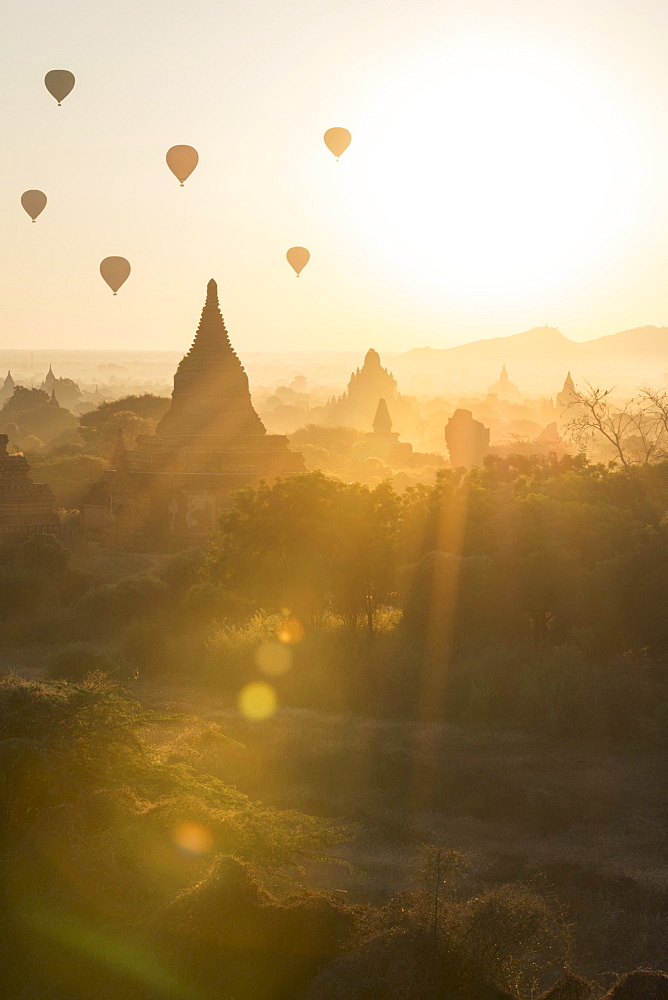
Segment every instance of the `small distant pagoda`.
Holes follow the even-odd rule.
[[[83,529],[111,541],[133,538],[186,545],[207,537],[215,528],[219,510],[228,504],[230,491],[261,481],[305,471],[302,455],[289,450],[287,436],[269,435],[252,405],[247,375],[231,345],[219,306],[216,281],[208,282],[205,304],[192,346],[176,369],[171,405],[153,435],[139,435],[136,448],[127,450],[120,434],[109,471],[90,491],[83,506]]]
[[[392,431],[392,422],[386,400],[382,397],[379,401],[373,423],[373,432],[365,435],[365,439],[356,446],[356,453],[362,457],[376,457],[384,460],[389,465],[396,468],[404,467],[411,464],[413,457],[413,446],[409,443],[399,442],[399,434]]]
[[[409,402],[398,392],[396,380],[390,371],[382,366],[380,356],[375,349],[371,348],[366,353],[363,365],[352,373],[345,392],[340,396],[331,398],[324,408],[321,419],[324,424],[357,427],[362,430],[368,428],[372,424],[380,399],[384,399],[392,408],[395,418],[400,418],[403,424],[414,425],[415,415]]]
[[[517,402],[521,401],[521,394],[517,386],[510,379],[504,363],[499,378],[496,383],[489,387],[488,391],[490,395],[495,395],[500,401]]]
[[[562,390],[556,394],[556,404],[559,411],[562,411],[576,404],[580,401],[580,397],[577,391],[570,371],[568,371]]]
[[[4,404],[13,394],[16,384],[9,370],[0,391],[0,403]]]
[[[48,372],[41,386],[42,390],[51,393],[54,389],[57,383],[57,380],[52,370],[52,365],[50,364]]]
[[[35,484],[30,477],[30,465],[23,454],[8,455],[7,448],[9,440],[7,434],[0,434],[0,540],[4,542],[11,541],[13,537],[36,533],[57,533],[60,529],[59,519],[54,509],[54,497],[48,484]]]
[[[583,413],[583,404],[571,375],[570,370],[567,374],[562,390],[556,394],[556,406],[558,421],[558,426],[561,431],[567,432],[570,423]]]

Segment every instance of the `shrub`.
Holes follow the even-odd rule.
[[[84,679],[88,674],[97,672],[105,674],[113,673],[116,668],[106,654],[88,642],[75,642],[50,655],[47,665],[47,676],[51,679],[78,682]]]
[[[79,602],[77,608],[77,617],[84,628],[98,632],[108,632],[129,621],[154,614],[163,607],[167,591],[166,583],[151,576],[137,576],[124,579],[114,584],[108,584],[88,592]]]

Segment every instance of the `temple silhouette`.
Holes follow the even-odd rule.
[[[365,431],[373,423],[380,400],[384,399],[391,408],[394,418],[400,420],[404,429],[413,430],[419,419],[410,402],[398,392],[396,379],[388,369],[383,367],[378,352],[371,347],[366,353],[362,367],[357,369],[352,373],[346,389],[341,396],[331,398],[322,410],[313,410],[313,417],[324,424],[356,427]]]
[[[82,508],[84,531],[110,541],[141,539],[181,545],[207,537],[215,527],[219,509],[229,503],[229,492],[247,485],[305,471],[302,455],[289,450],[287,436],[269,435],[252,405],[247,375],[231,344],[219,306],[216,281],[208,282],[206,300],[192,345],[175,372],[171,406],[159,423],[155,434],[138,436],[136,448],[128,451],[120,435],[108,472],[90,489]]]
[[[360,457],[379,457],[392,467],[402,467],[413,464],[413,448],[411,444],[399,441],[399,433],[393,431],[392,419],[385,398],[380,398],[373,421],[373,432],[366,434],[364,440],[358,443],[355,450]]]
[[[9,370],[0,390],[0,404],[4,405],[4,404],[13,394],[16,384]]]
[[[12,536],[22,537],[35,533],[57,533],[60,529],[59,517],[54,509],[54,497],[50,487],[45,484],[34,483],[30,476],[30,466],[23,453],[9,455],[7,449],[9,439],[6,434],[0,434],[0,539],[4,542],[10,541]]]
[[[494,384],[489,387],[488,392],[491,395],[495,395],[500,401],[513,402],[521,402],[522,396],[516,384],[510,381],[508,373],[504,363],[499,378]]]
[[[482,466],[485,456],[489,453],[490,435],[490,430],[484,426],[482,422],[473,419],[472,411],[462,408],[456,409],[445,427],[445,438],[451,462],[453,468],[463,467],[468,469],[474,466]]]

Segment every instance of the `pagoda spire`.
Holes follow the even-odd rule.
[[[374,433],[378,435],[390,435],[392,431],[392,422],[385,398],[380,398],[378,404],[375,416],[373,422]]]
[[[190,349],[185,358],[196,358],[201,355],[212,355],[231,354],[236,359],[236,355],[231,345],[219,304],[217,285],[216,280],[212,279],[208,282],[205,302],[198,327]]]
[[[52,365],[50,364],[48,373],[47,374],[42,385],[42,388],[47,391],[53,388],[57,381],[52,369]]]

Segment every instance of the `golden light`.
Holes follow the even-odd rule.
[[[210,829],[200,823],[191,821],[186,821],[179,824],[173,832],[174,843],[185,853],[195,856],[200,856],[210,851],[213,846],[213,835]]]
[[[629,132],[631,125],[617,96],[558,54],[508,44],[458,41],[417,67],[401,72],[369,98],[354,126],[356,141],[342,172],[349,211],[365,230],[371,253],[393,258],[404,269],[468,295],[489,292],[511,294],[523,288],[579,273],[586,262],[604,253],[611,238],[621,237],[634,212],[634,200],[640,197],[642,167],[636,139]]]
[[[304,634],[304,629],[300,622],[296,619],[290,618],[283,623],[277,632],[277,637],[280,642],[289,644],[293,644],[301,641]]]
[[[286,673],[290,668],[292,664],[292,651],[288,646],[275,641],[264,641],[257,649],[255,653],[255,661],[260,670],[268,676],[279,676]]]
[[[251,682],[243,687],[239,695],[238,701],[239,709],[246,718],[255,721],[267,719],[275,713],[277,706],[277,699],[275,691],[269,684],[262,682]]]

